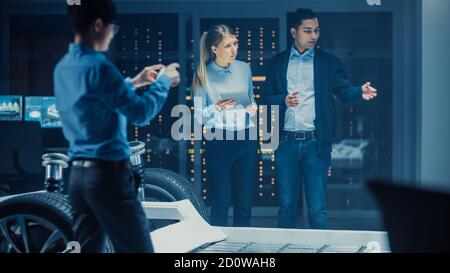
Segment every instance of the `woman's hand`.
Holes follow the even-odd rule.
[[[245,111],[249,114],[253,114],[257,112],[258,108],[258,106],[254,103],[250,105],[248,105],[245,109]]]
[[[228,109],[234,107],[236,104],[237,103],[233,100],[219,100],[215,105],[216,109],[219,110]]]

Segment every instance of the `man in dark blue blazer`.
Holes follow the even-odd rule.
[[[276,176],[279,193],[279,226],[283,228],[296,228],[298,191],[302,176],[303,178],[310,228],[326,229],[328,225],[328,217],[326,203],[326,183],[331,160],[331,149],[336,128],[334,96],[349,104],[356,104],[366,100],[374,99],[377,94],[369,81],[361,87],[354,87],[349,80],[342,64],[336,57],[317,48],[316,44],[320,35],[319,21],[313,11],[306,9],[298,9],[295,15],[295,21],[290,30],[293,40],[292,47],[274,57],[268,67],[265,84],[262,94],[262,103],[269,105],[279,105],[280,143],[276,152]]]

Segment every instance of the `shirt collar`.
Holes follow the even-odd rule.
[[[210,67],[215,71],[217,72],[232,73],[232,71],[233,63],[232,63],[226,68],[224,68],[218,65],[214,62],[214,60],[213,59],[210,63]]]
[[[81,43],[70,43],[69,46],[69,52],[73,52],[75,53],[79,52],[86,53],[98,53],[94,49],[85,44]]]
[[[315,48],[312,48],[306,51],[302,54],[296,49],[294,45],[291,46],[290,55],[290,59],[299,57],[300,58],[314,58],[315,54]]]

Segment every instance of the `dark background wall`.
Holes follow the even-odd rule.
[[[380,98],[374,105],[362,109],[339,106],[341,110],[338,118],[342,121],[338,133],[342,138],[348,134],[348,128],[356,128],[354,115],[371,113],[387,116],[384,122],[366,124],[366,128],[389,128],[384,130],[388,143],[384,143],[388,167],[383,173],[378,166],[374,175],[386,176],[406,183],[443,188],[450,187],[449,158],[449,121],[450,114],[446,106],[450,102],[444,79],[448,78],[449,64],[449,0],[381,0],[381,6],[369,6],[365,0],[264,1],[123,1],[117,0],[121,14],[177,14],[177,37],[178,49],[171,50],[182,62],[182,75],[188,75],[177,92],[178,96],[174,101],[185,102],[190,82],[189,70],[194,60],[190,58],[198,53],[197,43],[189,40],[198,41],[204,18],[224,20],[250,18],[273,20],[277,22],[277,52],[286,49],[289,45],[287,29],[290,13],[299,7],[310,7],[322,16],[322,43],[325,49],[341,58],[355,84],[367,80],[375,81],[380,87]],[[1,2],[0,22],[1,34],[0,95],[19,93],[26,95],[52,95],[51,75],[47,72],[66,49],[66,43],[71,39],[64,16],[64,1],[40,1],[22,0]],[[12,37],[28,37],[25,33],[14,35],[30,26],[20,29],[21,22],[30,25],[33,15],[43,19],[46,14],[51,15],[48,22],[40,20],[38,25],[47,25],[47,31],[42,34],[50,45],[58,44],[57,49],[43,55],[34,55],[20,47],[10,48]],[[188,174],[191,169],[202,170],[201,154],[196,154],[194,162],[190,163],[188,149],[201,148],[201,143],[191,146],[187,143],[177,147],[179,160],[177,172]],[[352,191],[354,181],[343,179],[348,173],[338,171],[333,173],[338,180],[345,181],[345,186],[338,196],[343,196],[344,211],[359,207],[346,203],[357,201],[361,193]],[[34,67],[48,67],[37,73],[22,70],[23,65],[29,68],[30,60],[39,63]],[[171,17],[154,15],[164,26]],[[381,67],[391,68],[385,75],[373,72]],[[147,131],[136,131],[131,127],[131,134],[147,135]],[[38,40],[41,35],[38,28],[31,36]],[[189,177],[201,181],[201,171]],[[115,58],[119,48],[115,48],[109,57]],[[14,30],[11,24],[15,19],[19,21],[13,24],[18,29]],[[363,179],[367,178],[368,170],[364,170]],[[374,75],[383,75],[381,79],[370,77]],[[43,139],[57,138],[52,134]],[[29,40],[21,45],[33,43]],[[160,130],[156,126],[151,132]],[[348,23],[342,22],[347,17]],[[332,21],[341,18],[339,22]],[[30,89],[30,83],[35,87]],[[165,149],[165,144],[159,147]]]
[[[422,61],[422,69],[421,122],[421,178],[423,185],[428,186],[442,190],[450,191],[450,109],[450,94],[448,86],[448,80],[450,73],[450,1],[442,0],[422,1],[422,46],[423,50]]]

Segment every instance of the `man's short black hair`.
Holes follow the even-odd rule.
[[[294,14],[292,18],[292,22],[291,27],[297,29],[302,24],[303,20],[308,20],[317,18],[316,14],[310,9],[303,9],[299,8]]]
[[[95,22],[98,18],[102,19],[103,23],[107,25],[111,23],[115,23],[117,14],[116,13],[116,6],[112,0],[80,0],[79,6],[78,4],[68,5],[68,12],[70,23],[74,32],[77,34],[85,34],[88,30],[91,24]]]

